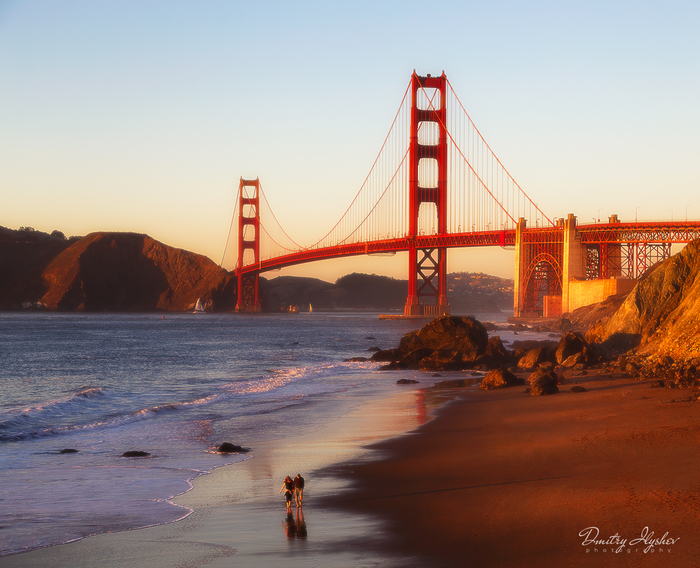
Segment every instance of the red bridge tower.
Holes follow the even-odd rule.
[[[411,110],[409,159],[409,238],[412,242],[409,252],[408,296],[404,311],[405,315],[436,315],[448,314],[446,248],[418,248],[415,244],[415,237],[420,234],[419,217],[421,204],[434,204],[437,216],[437,232],[444,235],[447,231],[447,146],[446,123],[446,77],[444,73],[439,77],[422,77],[413,72],[411,86],[412,105]],[[418,108],[419,91],[424,94],[426,108]]]
[[[244,258],[246,251],[252,251],[254,264],[260,264],[260,228],[259,205],[259,179],[253,180],[245,180],[241,177],[239,185],[238,262],[237,271],[237,298],[236,311],[260,311],[259,271],[243,274]]]

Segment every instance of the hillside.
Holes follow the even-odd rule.
[[[668,355],[675,360],[685,360],[700,357],[700,239],[690,243],[677,254],[663,262],[647,274],[629,294],[618,310],[606,320],[599,323],[589,330],[587,337],[599,341],[617,337],[635,338],[640,345],[638,352],[644,354]]]
[[[0,245],[0,309],[17,309],[30,306],[62,311],[187,311],[200,298],[214,310],[229,311],[234,308],[235,288],[231,275],[206,257],[165,245],[143,234],[123,233],[94,233],[79,239],[66,240],[45,235],[28,235],[35,238],[27,240],[25,234],[5,230]]]
[[[294,304],[304,311],[312,304],[314,310],[394,310],[402,310],[405,303],[407,292],[407,282],[384,276],[353,273],[339,278],[334,284],[318,279],[287,276],[283,276],[268,280],[261,279],[261,288],[266,308],[275,311]]]
[[[502,278],[482,273],[459,272],[448,274],[448,295],[451,307],[453,313],[486,312],[497,312],[501,310],[511,311],[513,307],[514,295],[514,280]]]
[[[353,273],[340,278],[333,284],[318,279],[283,276],[265,281],[261,279],[261,285],[266,307],[274,311],[293,305],[299,306],[300,310],[307,310],[310,303],[315,310],[328,310],[347,309],[381,311],[403,311],[407,294],[407,281],[384,276]],[[448,295],[452,313],[489,313],[498,312],[502,309],[512,309],[513,301],[513,280],[499,278],[481,273],[453,273],[448,276]]]
[[[5,310],[21,309],[23,303],[35,303],[40,300],[46,290],[42,277],[43,270],[55,257],[79,240],[79,236],[67,240],[61,232],[55,231],[51,235],[28,228],[16,231],[0,227],[0,309]]]

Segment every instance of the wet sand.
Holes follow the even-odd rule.
[[[397,387],[376,393],[342,394],[345,399],[357,397],[353,410],[321,428],[304,435],[294,435],[256,445],[247,461],[217,469],[195,480],[193,490],[174,499],[175,503],[192,509],[193,513],[181,521],[165,525],[110,534],[99,534],[78,541],[0,558],[0,568],[99,568],[222,567],[278,567],[299,568],[313,566],[352,568],[359,566],[389,566],[395,559],[385,545],[381,523],[368,515],[339,510],[334,504],[348,482],[333,475],[317,473],[335,463],[364,459],[377,454],[361,449],[370,443],[414,429],[426,421],[432,412],[418,387]],[[285,475],[295,476],[299,471],[306,477],[305,506],[286,514],[283,497],[279,492]],[[301,421],[315,411],[313,402],[289,411]],[[397,563],[411,566],[412,561],[401,556]]]
[[[401,554],[419,557],[421,566],[438,567],[687,566],[700,566],[700,451],[700,402],[698,389],[662,389],[618,375],[592,375],[568,378],[560,394],[536,398],[523,394],[523,387],[465,393],[440,411],[438,417],[411,434],[374,446],[389,458],[335,468],[336,475],[354,481],[350,491],[338,505],[348,511],[378,516],[388,521],[388,546]],[[575,382],[588,389],[588,393],[565,393]]]

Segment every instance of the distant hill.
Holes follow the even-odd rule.
[[[284,276],[265,281],[260,281],[267,308],[273,311],[286,308],[291,305],[298,306],[303,312],[311,304],[314,310],[330,310],[347,309],[379,311],[403,311],[407,293],[407,281],[383,276],[353,273],[340,278],[333,284],[318,279]],[[452,313],[486,313],[513,309],[513,280],[500,278],[480,273],[453,273],[448,276],[448,295]]]
[[[512,311],[514,299],[514,280],[502,278],[482,273],[459,272],[448,274],[448,298],[450,302],[452,312],[456,314],[462,313],[499,311],[501,310]]]
[[[407,282],[383,276],[352,273],[340,278],[333,284],[319,279],[283,276],[268,280],[261,279],[261,287],[267,309],[274,311],[294,305],[305,312],[311,304],[314,310],[385,310],[389,311],[402,309],[406,299],[407,289]]]

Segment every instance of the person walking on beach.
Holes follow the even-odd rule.
[[[291,510],[291,506],[292,494],[294,490],[294,483],[292,479],[288,476],[286,476],[283,485],[280,490],[280,494],[284,490],[284,495],[286,502],[287,511],[290,512]]]
[[[305,481],[299,472],[294,480],[294,490],[296,506],[299,507],[302,505],[304,485]]]

